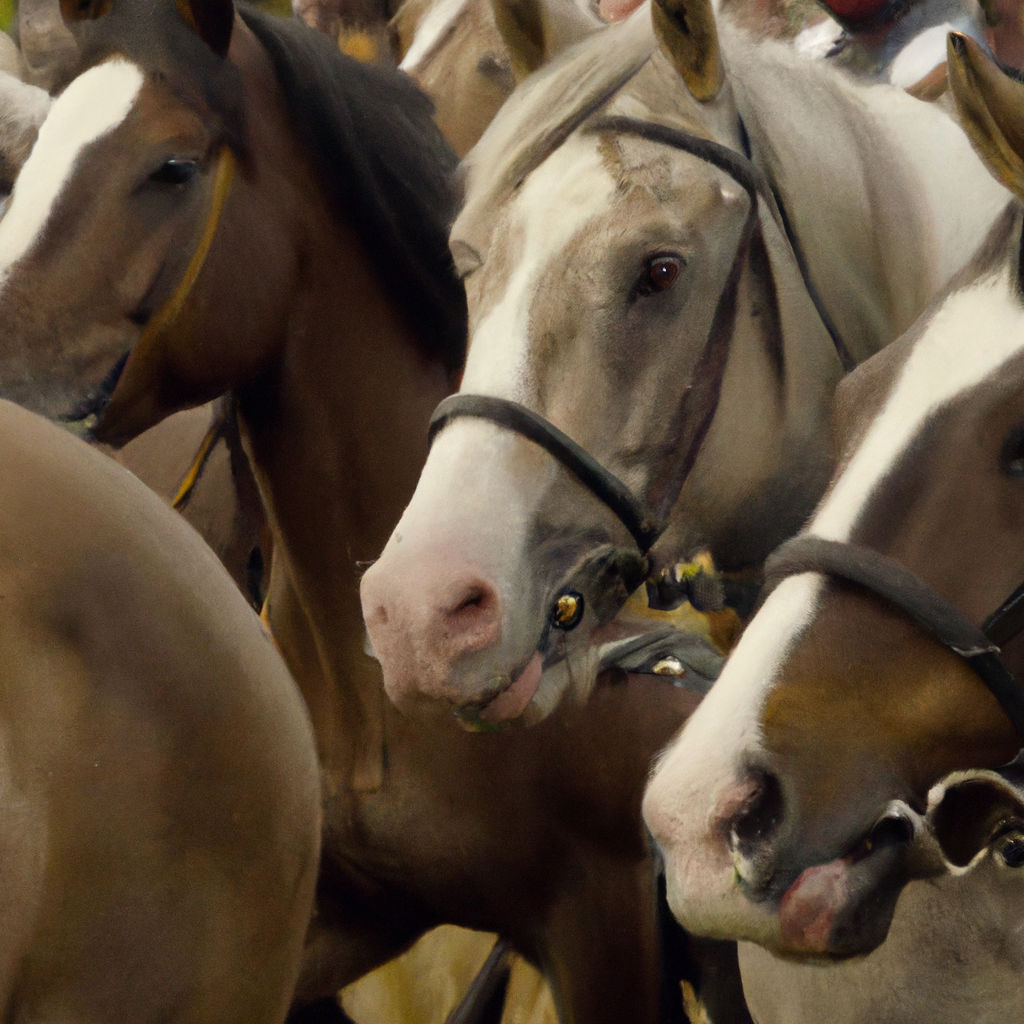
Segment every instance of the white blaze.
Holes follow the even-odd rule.
[[[118,126],[132,108],[144,82],[143,72],[134,64],[118,57],[92,68],[77,77],[54,102],[40,128],[37,140],[15,183],[8,207],[0,223],[0,286],[14,263],[29,250],[44,228],[56,203],[71,177],[78,158],[83,149]]]

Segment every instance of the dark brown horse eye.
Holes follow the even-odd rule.
[[[1009,434],[1003,444],[1000,456],[1000,469],[1008,475],[1016,477],[1024,477],[1024,424],[1018,424]]]
[[[185,183],[191,179],[199,168],[196,160],[186,159],[169,159],[157,170],[150,175],[150,180],[161,184],[180,185]]]
[[[663,292],[669,289],[677,279],[680,269],[681,261],[678,257],[670,256],[657,256],[648,261],[637,283],[636,292],[641,295],[651,295]]]

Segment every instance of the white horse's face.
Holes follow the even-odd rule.
[[[713,335],[722,329],[719,303],[743,257],[752,199],[729,175],[697,157],[663,144],[584,126],[571,136],[482,218],[472,196],[452,233],[452,252],[467,284],[472,336],[461,391],[511,399],[540,413],[655,507],[672,488],[672,478],[695,453],[714,408],[714,396],[684,404]],[[458,707],[485,708],[483,718],[535,720],[550,711],[569,688],[583,697],[592,685],[607,622],[628,594],[607,566],[621,556],[636,562],[636,547],[623,525],[555,461],[529,441],[485,421],[456,419],[437,436],[416,493],[378,563],[363,577],[363,602],[370,635],[392,699],[409,705],[424,697]],[[585,613],[572,632],[552,628],[549,612],[566,589],[583,594]]]

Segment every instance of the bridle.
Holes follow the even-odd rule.
[[[1001,648],[1024,630],[1024,582],[979,627],[910,570],[890,557],[860,545],[829,540],[809,534],[796,537],[782,544],[765,563],[764,597],[787,577],[812,572],[854,583],[881,597],[905,613],[941,644],[961,658],[990,690],[1012,723],[1024,748],[1024,689],[1001,658]]]
[[[97,431],[121,381],[132,362],[147,357],[159,341],[176,322],[204,266],[218,228],[234,176],[236,159],[232,151],[226,143],[221,148],[217,158],[209,209],[200,237],[183,274],[173,292],[157,309],[147,323],[137,343],[119,362],[112,375],[108,395],[97,417],[98,422],[90,429],[90,433]],[[175,507],[182,507],[187,498],[186,491],[190,493],[201,473],[212,446],[205,437],[179,491]]]
[[[644,559],[644,576],[649,572],[648,554],[668,524],[668,519],[713,418],[717,406],[735,316],[736,294],[741,272],[759,216],[759,200],[763,201],[787,241],[807,292],[846,372],[855,366],[853,358],[825,308],[811,278],[804,255],[781,202],[764,173],[753,162],[745,126],[739,122],[744,154],[716,142],[672,127],[623,116],[609,116],[592,121],[587,131],[634,135],[690,154],[724,171],[746,190],[752,202],[727,282],[720,297],[704,349],[677,414],[677,422],[691,425],[679,459],[662,485],[656,507],[638,495],[583,448],[538,413],[510,399],[457,392],[440,402],[429,423],[429,443],[456,418],[468,417],[487,420],[542,447],[617,517],[629,532]],[[659,578],[657,590],[672,605],[673,591]]]

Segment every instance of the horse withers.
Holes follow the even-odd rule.
[[[708,4],[656,4],[598,32],[533,75],[513,96],[466,160],[467,201],[451,233],[451,249],[466,283],[472,330],[460,404],[443,409],[419,487],[381,557],[362,578],[367,627],[391,697],[405,708],[455,709],[497,720],[544,718],[567,692],[584,699],[617,634],[610,622],[631,590],[707,548],[726,572],[755,571],[772,548],[800,527],[829,480],[828,399],[847,364],[870,355],[907,328],[974,250],[1007,200],[949,117],[893,88],[862,86],[777,44],[756,44],[724,26],[720,38]]]
[[[0,446],[5,482],[0,491],[0,646],[4,666],[0,705],[0,1006],[6,1020],[96,1020],[282,1024],[297,979],[316,877],[320,819],[319,774],[308,713],[273,642],[201,539],[132,475],[68,433],[11,404],[0,401]]]
[[[1024,579],[1024,496],[1021,492],[1024,324],[1020,259],[1023,214],[1018,203],[1007,210],[967,269],[902,340],[854,372],[836,393],[835,423],[841,465],[798,546],[783,549],[775,563],[778,583],[748,628],[709,697],[662,761],[645,797],[645,816],[665,854],[672,907],[680,920],[698,932],[750,939],[783,953],[827,957],[866,952],[884,939],[899,891],[908,878],[935,868],[917,843],[929,788],[950,771],[1004,765],[1022,746],[1019,687],[1006,675],[1024,670],[1019,639],[1005,609],[987,624],[995,640],[979,629]],[[964,125],[999,179],[1024,197],[1024,86],[1000,73],[972,41],[954,35],[950,57],[951,79]]]

